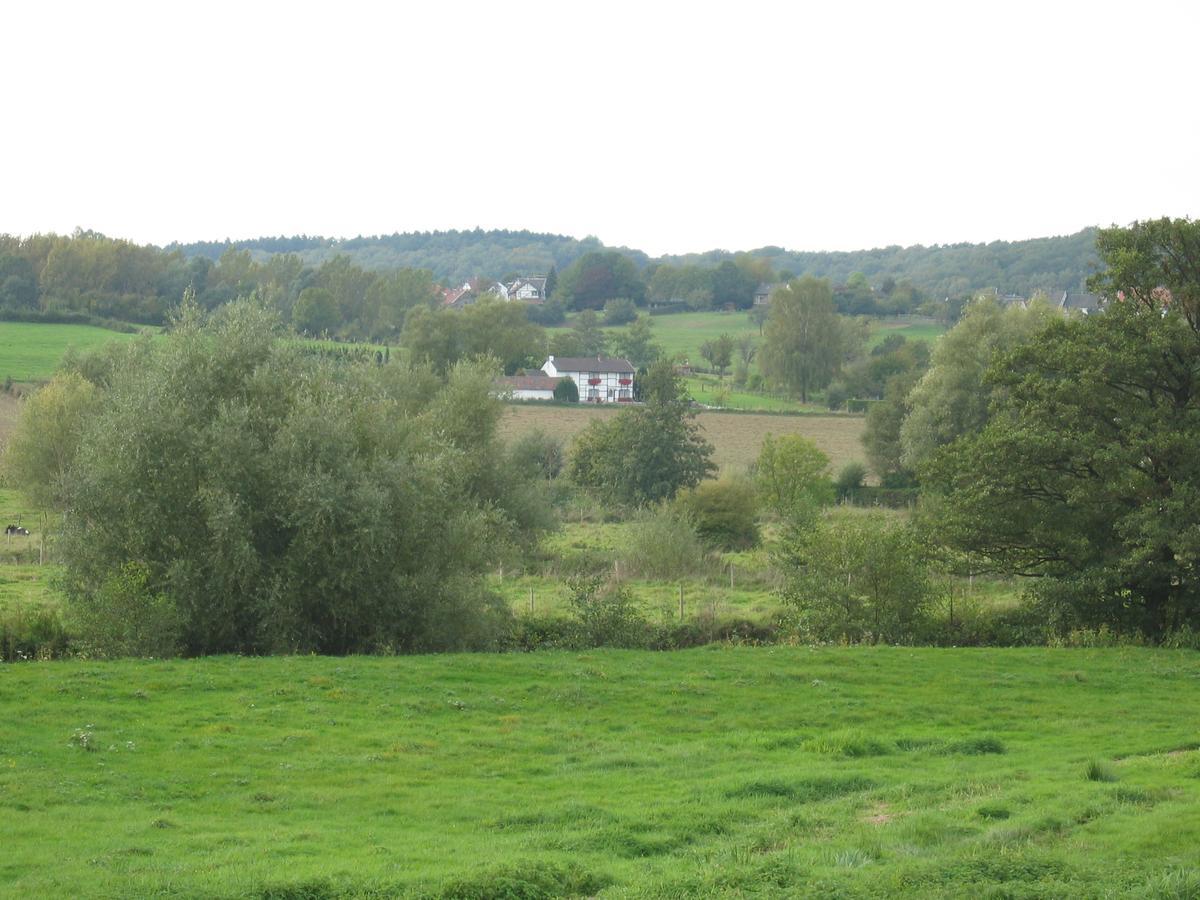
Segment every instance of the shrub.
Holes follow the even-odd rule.
[[[812,639],[863,642],[911,643],[925,636],[927,613],[934,594],[926,569],[923,549],[911,525],[883,512],[844,512],[829,517],[810,528],[791,528],[776,557],[785,577],[782,599],[796,609],[796,624],[801,634]]]
[[[568,604],[575,616],[580,643],[587,648],[604,646],[634,648],[645,646],[649,628],[629,590],[622,584],[605,584],[601,576],[585,576],[568,579]]]
[[[622,569],[631,575],[655,579],[678,579],[694,573],[704,562],[704,551],[698,531],[688,518],[677,514],[671,507],[663,505],[639,514],[630,525],[627,532],[627,540],[620,557]]]
[[[526,315],[528,320],[533,323],[544,326],[551,326],[558,325],[565,321],[566,315],[566,309],[564,304],[556,298],[552,298],[540,304],[532,303],[526,305]]]
[[[534,473],[539,477],[549,480],[557,477],[561,472],[564,462],[564,451],[562,441],[538,428],[520,436],[511,446],[509,452],[510,462],[519,471]]]
[[[563,376],[555,386],[553,393],[553,397],[556,401],[575,403],[579,402],[579,393],[578,388],[573,379],[568,376]]]
[[[50,608],[14,603],[0,611],[0,661],[9,661],[59,658],[67,655],[69,648],[69,635],[57,612]]]
[[[150,572],[144,564],[129,562],[108,576],[96,592],[79,599],[72,609],[85,650],[104,656],[171,657],[178,651],[184,623],[183,616],[166,596],[149,588]]]
[[[839,500],[845,499],[863,486],[867,472],[866,467],[859,461],[850,461],[843,466],[835,479],[834,486]]]
[[[828,457],[811,441],[798,435],[787,435],[777,438],[767,434],[755,465],[755,483],[763,505],[787,518],[810,519],[820,507],[832,503],[834,498],[833,487],[826,473],[829,463]]]
[[[758,544],[759,534],[756,520],[757,502],[753,485],[741,478],[727,478],[716,481],[706,481],[680,494],[674,503],[677,510],[691,521],[700,537],[712,545],[724,549],[747,548]]]
[[[826,405],[831,410],[839,410],[843,408],[849,396],[849,389],[845,382],[839,380],[831,383],[826,390]]]
[[[632,300],[624,298],[609,299],[604,305],[603,322],[605,326],[618,326],[633,322],[637,317],[636,307]]]

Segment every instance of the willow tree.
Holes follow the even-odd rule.
[[[836,309],[828,280],[805,277],[791,282],[772,293],[769,313],[764,330],[764,343],[759,358],[764,374],[769,381],[799,395],[804,402],[808,401],[810,392],[826,387],[840,367],[846,351],[847,331]]]

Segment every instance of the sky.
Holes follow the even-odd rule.
[[[5,127],[0,134],[0,232],[24,234],[85,228],[147,244],[305,233],[332,237],[482,227],[553,232],[661,254],[778,245],[792,250],[852,250],[880,246],[1026,239],[1149,218],[1200,215],[1200,108],[1194,59],[1200,4],[1188,2],[764,2],[443,2],[90,2],[15,5],[5,9]]]

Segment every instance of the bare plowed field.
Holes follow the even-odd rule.
[[[851,460],[866,461],[861,440],[866,420],[859,416],[833,415],[794,416],[744,413],[701,412],[696,419],[715,448],[714,459],[723,471],[734,472],[743,470],[756,459],[765,435],[799,434],[810,439],[830,457],[833,472]],[[501,433],[506,439],[537,428],[562,439],[568,445],[575,435],[597,417],[616,415],[617,408],[597,406],[543,406],[512,404],[506,408],[501,425]]]

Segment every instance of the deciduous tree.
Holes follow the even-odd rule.
[[[846,333],[834,306],[831,289],[826,281],[805,276],[773,292],[765,332],[765,341],[760,356],[760,365],[769,380],[801,396],[802,401],[807,402],[810,392],[825,387],[842,364]]]

